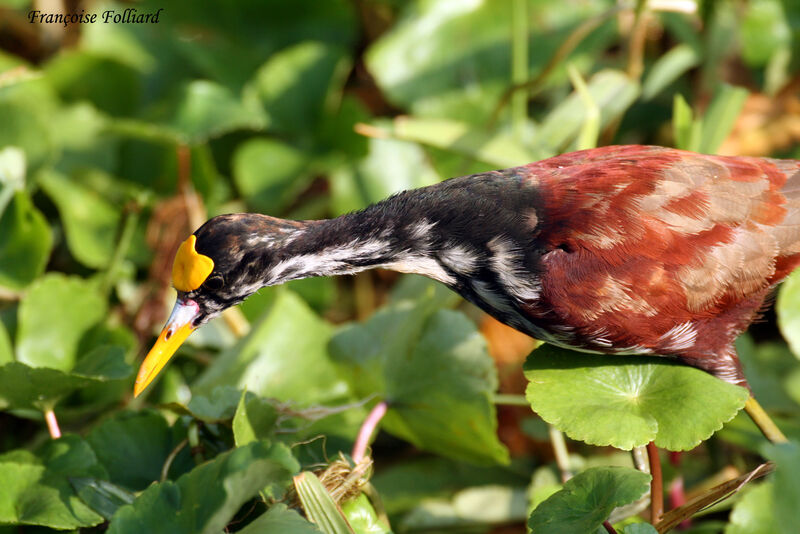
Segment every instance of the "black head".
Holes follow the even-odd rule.
[[[158,373],[192,331],[227,308],[238,303],[268,283],[267,276],[272,266],[279,261],[286,245],[305,223],[278,219],[258,214],[230,214],[212,218],[192,234],[180,247],[176,255],[172,275],[173,284],[178,292],[174,308],[158,339],[140,368],[134,391],[137,396]]]

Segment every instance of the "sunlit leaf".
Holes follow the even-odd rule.
[[[687,71],[700,63],[701,57],[700,52],[686,43],[681,43],[659,57],[650,69],[642,84],[642,97],[646,100],[652,99]]]
[[[374,507],[367,496],[362,493],[342,504],[342,511],[353,530],[357,534],[391,534],[391,530],[378,517]]]
[[[300,474],[294,478],[295,489],[307,516],[326,534],[355,534],[345,518],[342,512],[315,474],[307,471]]]
[[[786,340],[795,356],[800,359],[800,270],[797,270],[784,281],[779,291],[775,308],[777,315],[778,325],[785,340]]]
[[[262,398],[254,395],[248,396],[242,393],[232,424],[234,439],[237,446],[242,446],[251,442],[269,438],[273,436],[278,414],[273,404]]]
[[[697,369],[652,357],[617,356],[580,353],[543,344],[531,354],[525,364],[525,375],[529,381],[526,393],[534,412],[572,438],[596,445],[609,445],[626,450],[655,441],[656,445],[671,450],[690,450],[717,431],[742,408],[749,394],[745,388],[731,385]]]
[[[269,120],[269,129],[281,132],[302,132],[310,130],[320,119],[330,93],[339,91],[346,75],[348,63],[345,52],[340,48],[323,42],[307,41],[287,48],[273,55],[257,72],[254,80],[248,88],[264,107]]]
[[[783,3],[779,0],[756,0],[748,3],[741,23],[742,57],[749,65],[757,67],[765,65],[778,50],[791,45],[792,41],[792,29]]]
[[[262,442],[255,442],[221,454],[212,460],[197,467],[174,482],[168,481],[151,485],[136,500],[133,504],[121,507],[113,517],[108,530],[108,534],[119,534],[148,532],[154,534],[216,534],[222,531],[240,507],[266,485],[280,481],[287,483],[291,474],[298,466],[285,463],[281,446],[270,446]]]
[[[528,527],[537,534],[564,534],[568,532],[594,532],[609,516],[616,507],[625,505],[637,500],[649,490],[650,475],[631,468],[617,467],[594,467],[580,473],[565,483],[563,489],[557,492],[540,504],[533,512],[528,521]]]
[[[496,372],[487,352],[485,342],[471,322],[461,313],[440,309],[430,295],[415,302],[403,301],[380,310],[363,324],[352,324],[340,331],[331,342],[332,353],[348,374],[353,388],[361,396],[377,395],[388,403],[389,409],[381,424],[382,428],[423,448],[446,456],[482,463],[507,461],[507,451],[497,439],[495,410],[489,398],[497,383]]]
[[[600,110],[600,120],[601,128],[622,115],[634,101],[639,93],[638,83],[628,77],[624,72],[613,70],[605,70],[594,74],[588,82],[588,94]],[[586,107],[578,93],[574,92],[565,100],[548,114],[542,122],[541,127],[537,132],[537,137],[553,149],[562,148],[576,139],[580,130],[586,119],[587,114]]]
[[[714,96],[703,118],[703,132],[698,151],[702,153],[713,154],[727,137],[732,129],[748,95],[748,91],[744,88],[721,84],[715,92]]]
[[[101,523],[103,518],[83,503],[75,493],[69,481],[70,477],[88,477],[107,478],[105,471],[98,462],[91,448],[79,436],[69,435],[59,439],[46,442],[38,451],[16,450],[0,455],[0,478],[3,482],[0,492],[0,522],[25,525],[41,525],[59,529],[67,529],[93,526]]]
[[[31,286],[30,290],[21,304],[18,312],[19,328],[17,334],[16,355],[19,362],[38,367],[49,367],[65,371],[71,370],[77,359],[76,349],[81,336],[104,316],[107,303],[94,284],[76,277],[69,277],[59,274],[48,274]]]
[[[290,291],[281,290],[271,305],[252,326],[250,333],[232,348],[221,353],[193,385],[197,394],[208,395],[216,386],[231,385],[265,397],[296,401],[305,404],[346,397],[349,390],[346,382],[339,378],[336,370],[329,358],[326,347],[333,328],[313,313],[303,301]]]

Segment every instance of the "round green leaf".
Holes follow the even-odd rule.
[[[98,462],[91,448],[78,436],[68,435],[56,440],[48,441],[35,453],[24,450],[16,450],[0,455],[0,478],[3,482],[0,492],[0,524],[41,525],[57,529],[68,529],[93,526],[101,523],[104,519],[83,503],[70,485],[69,477],[90,477],[107,478],[106,472]]]
[[[763,448],[764,456],[775,462],[776,470],[772,480],[773,486],[772,504],[771,511],[775,519],[775,528],[772,532],[780,534],[790,534],[800,532],[800,517],[797,508],[800,497],[800,482],[797,475],[800,470],[800,445],[796,441],[786,443],[768,444]]]
[[[254,441],[273,437],[275,424],[278,418],[278,413],[274,405],[266,399],[244,392],[241,396],[232,424],[234,439],[237,446],[241,446]]]
[[[545,420],[574,439],[601,446],[609,445],[626,450],[654,441],[660,447],[675,451],[692,449],[732,419],[743,406],[749,394],[745,388],[728,384],[702,371],[667,360],[648,357],[593,355],[544,345],[529,355],[525,365],[525,374],[529,382],[526,395],[533,409]]]
[[[778,293],[776,305],[776,309],[778,325],[784,338],[787,342],[793,353],[796,357],[800,358],[800,269],[798,269],[784,281]]]
[[[18,312],[19,324],[17,335],[17,360],[34,367],[49,367],[65,371],[71,370],[76,362],[76,350],[81,336],[104,316],[107,303],[95,286],[89,282],[76,277],[69,277],[59,274],[49,274],[34,283],[21,304]]]
[[[180,477],[176,482],[169,481],[151,485],[132,504],[121,507],[113,517],[108,530],[108,534],[140,534],[144,532],[155,534],[217,534],[223,530],[241,506],[267,485],[276,483],[289,484],[289,477],[300,467],[293,459],[285,454],[285,447],[279,444],[271,446],[263,442],[255,442],[221,454]]]
[[[551,534],[586,533],[594,532],[606,520],[615,508],[634,502],[648,491],[651,478],[649,474],[643,473],[631,468],[621,467],[595,467],[582,472],[565,483],[563,488],[542,502],[532,513],[528,521],[529,530],[537,534]]]

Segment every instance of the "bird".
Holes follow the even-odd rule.
[[[657,146],[619,145],[571,152],[517,167],[452,178],[430,186],[401,192],[358,211],[327,220],[292,221],[254,213],[223,214],[210,219],[186,239],[177,251],[171,276],[178,297],[169,319],[140,368],[134,388],[136,397],[146,388],[192,331],[263,287],[308,277],[353,274],[373,267],[420,274],[440,282],[503,323],[542,341],[583,352],[664,356],[698,368],[732,384],[748,387],[733,342],[762,312],[774,287],[800,265],[800,160],[708,155]],[[744,407],[761,429],[778,441],[786,440],[774,424],[755,420],[765,415],[752,396]]]

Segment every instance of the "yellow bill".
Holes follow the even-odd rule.
[[[193,300],[183,301],[178,299],[167,322],[154,345],[141,365],[136,380],[134,388],[134,397],[138,396],[153,380],[168,362],[180,346],[195,328],[192,323],[199,313],[199,306]]]

